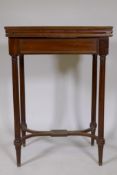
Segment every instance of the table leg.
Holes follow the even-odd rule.
[[[104,104],[105,88],[105,67],[106,57],[105,55],[101,55],[100,58],[100,68],[99,83],[99,111],[98,116],[99,114],[98,119],[98,141],[97,139],[98,145],[99,161],[99,165],[102,165],[103,153],[103,147],[105,142],[104,137]]]
[[[20,128],[21,130],[20,125],[20,114],[19,99],[19,91],[18,76],[18,69],[17,56],[12,56],[12,73],[13,89],[13,95],[14,111],[14,126],[15,134],[15,138],[14,142],[16,150],[17,166],[20,166],[21,164],[21,144],[22,144],[21,140],[20,131],[21,131]]]
[[[25,130],[23,129],[26,128],[27,128],[26,120],[25,107],[25,77],[24,73],[25,75],[24,68],[24,55],[20,55],[19,58],[19,65],[20,79],[20,98],[21,112],[21,118],[22,132],[22,136],[23,138],[26,134]],[[23,142],[23,146],[25,146],[25,139]]]
[[[91,134],[94,135],[95,135],[96,125],[97,127],[96,120],[96,101],[97,97],[96,99],[97,95],[97,55],[95,54],[93,55],[92,64],[92,100],[91,115],[91,121],[90,125],[91,129]],[[94,138],[91,138],[91,145],[94,145]]]

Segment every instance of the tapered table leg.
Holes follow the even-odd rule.
[[[21,164],[21,145],[22,143],[21,141],[20,130],[21,132],[20,128],[21,130],[20,125],[20,114],[19,99],[19,91],[18,76],[18,69],[17,60],[17,56],[12,56],[12,73],[13,89],[13,95],[14,111],[14,126],[15,134],[15,138],[14,142],[16,150],[17,164],[17,166],[20,166]]]
[[[90,125],[91,129],[91,134],[94,135],[95,135],[96,125],[97,127],[96,120],[96,106],[97,92],[97,55],[95,54],[93,55],[92,64],[92,100],[91,115],[91,121]],[[94,138],[91,138],[91,145],[94,145]]]
[[[103,147],[105,142],[104,137],[104,104],[105,88],[105,65],[106,57],[105,55],[101,55],[100,58],[100,68],[99,83],[99,111],[98,116],[99,114],[98,119],[98,139],[97,143],[98,141],[98,145],[99,161],[99,165],[102,165],[103,153]]]
[[[20,79],[20,98],[21,112],[21,123],[23,127],[22,126],[22,136],[23,138],[26,134],[25,130],[23,130],[23,129],[27,127],[26,122],[25,106],[25,79],[24,64],[24,55],[20,55],[19,58],[19,65]],[[23,142],[23,146],[25,146],[26,142],[25,144],[25,139]]]

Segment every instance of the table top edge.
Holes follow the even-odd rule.
[[[6,26],[4,27],[6,34],[6,36],[9,37],[58,37],[56,36],[61,37],[92,37],[90,36],[94,37],[96,36],[99,37],[112,36],[113,31],[113,27],[111,26]]]

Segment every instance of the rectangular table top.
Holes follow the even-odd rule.
[[[86,38],[97,37],[108,37],[112,36],[113,30],[112,32],[113,28],[112,26],[6,26],[5,29],[7,38],[8,37],[30,37],[47,38],[78,38],[82,37]]]

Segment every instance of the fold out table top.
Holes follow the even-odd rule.
[[[21,26],[13,27],[7,26],[9,27],[5,27],[6,32],[6,36],[11,37],[45,37],[50,38],[48,37],[69,38],[86,37],[101,37],[112,36],[112,27],[110,26],[97,26],[99,27],[93,26],[78,26],[80,27],[74,26],[75,27],[71,26],[39,26],[41,27],[35,26],[36,27],[28,26]]]

